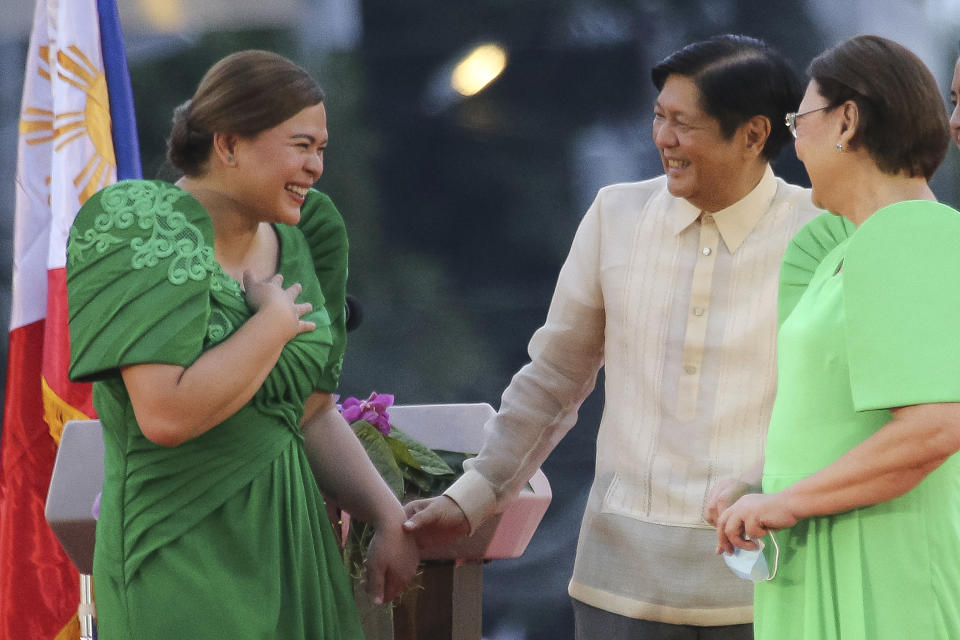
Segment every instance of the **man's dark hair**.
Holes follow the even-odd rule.
[[[798,78],[778,51],[761,40],[741,35],[725,34],[691,44],[668,56],[651,69],[651,78],[659,92],[671,74],[690,78],[699,89],[702,111],[719,121],[724,137],[731,138],[739,127],[758,114],[770,120],[771,130],[762,154],[771,161],[792,138],[784,122],[786,113],[795,110],[802,98],[802,86]]]

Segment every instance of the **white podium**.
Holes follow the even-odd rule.
[[[93,503],[101,490],[104,474],[104,449],[101,426],[98,420],[83,421],[68,421],[64,427],[51,478],[45,509],[45,518],[70,559],[80,572],[80,602],[78,613],[82,640],[94,638],[94,610],[90,577],[92,572],[96,522],[92,512]]]
[[[519,557],[524,551],[548,508],[552,496],[549,481],[539,468],[528,484],[506,511],[487,520],[473,535],[448,544],[423,550],[422,590],[410,604],[403,601],[394,611],[394,640],[482,640],[482,563],[494,559]],[[430,448],[467,453],[477,453],[483,442],[483,425],[496,413],[489,404],[398,405],[389,409],[390,423]]]

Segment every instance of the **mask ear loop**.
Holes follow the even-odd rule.
[[[774,565],[773,570],[770,575],[766,580],[772,580],[776,576],[778,568],[779,560],[779,547],[773,532],[770,530],[769,535],[770,539],[772,540],[775,552],[774,555]]]

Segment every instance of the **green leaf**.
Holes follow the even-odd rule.
[[[403,474],[394,456],[393,450],[387,441],[384,435],[368,422],[361,420],[350,424],[377,470],[397,497],[402,498],[404,494],[404,487]]]
[[[425,473],[421,470],[410,467],[403,468],[408,497],[412,498],[427,497],[431,497],[440,492],[452,482],[454,476],[436,476]]]
[[[385,437],[385,441],[394,453],[395,459],[401,468],[406,465],[420,470],[421,466],[417,459],[414,457],[406,444],[397,438],[391,435]]]
[[[411,456],[419,463],[419,467],[426,473],[430,475],[437,476],[453,475],[454,471],[444,460],[433,451],[397,428],[392,428],[390,436],[405,444]]]
[[[458,477],[464,473],[463,465],[464,461],[477,455],[473,453],[466,453],[443,450],[433,450],[453,471],[454,473]]]

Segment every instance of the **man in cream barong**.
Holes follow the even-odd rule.
[[[659,92],[653,111],[653,140],[661,155],[664,175],[650,180],[604,187],[584,216],[560,275],[545,324],[534,335],[529,346],[531,361],[516,374],[503,395],[500,412],[485,425],[485,444],[477,457],[465,464],[465,473],[442,497],[408,504],[408,523],[422,546],[475,531],[485,518],[504,509],[576,421],[578,408],[593,388],[600,366],[605,368],[605,407],[597,442],[596,472],[582,524],[573,576],[569,584],[579,639],[751,639],[753,584],[735,577],[716,554],[716,535],[702,514],[709,492],[723,478],[745,478],[759,467],[776,385],[775,360],[778,270],[785,247],[795,233],[820,212],[811,203],[809,191],[777,179],[769,164],[791,138],[783,119],[801,101],[801,84],[777,52],[758,40],[727,35],[688,45],[652,68],[652,79]]]

